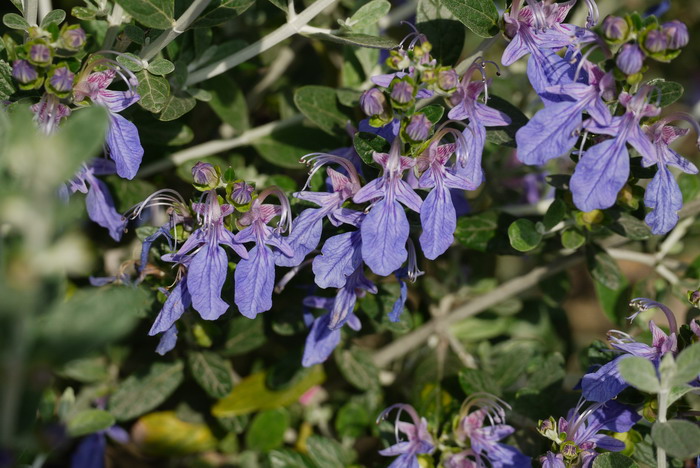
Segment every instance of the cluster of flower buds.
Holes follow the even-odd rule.
[[[12,64],[12,75],[21,90],[36,90],[43,86],[46,92],[61,98],[65,98],[69,96],[72,90],[76,73],[82,64],[75,57],[83,48],[86,43],[87,37],[85,31],[77,25],[71,26],[65,24],[60,28],[54,23],[45,28],[34,27],[29,28],[24,44],[8,50]]]
[[[675,20],[663,24],[659,24],[655,16],[651,16],[643,19],[636,13],[624,17],[608,16],[602,23],[600,28],[603,36],[610,45],[620,45],[615,61],[619,71],[627,77],[627,81],[633,84],[638,83],[642,78],[641,74],[644,60],[648,57],[661,62],[668,62],[677,56],[682,48],[688,44],[689,38],[687,27],[682,22]]]

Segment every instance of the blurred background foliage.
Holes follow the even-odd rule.
[[[485,390],[512,402],[517,444],[527,453],[540,453],[547,448],[533,427],[537,419],[558,415],[576,401],[577,394],[561,391],[573,387],[585,367],[600,358],[599,346],[587,346],[610,328],[624,326],[627,299],[641,295],[664,299],[681,317],[688,307],[680,300],[686,284],[697,287],[700,225],[693,223],[686,238],[671,250],[672,259],[689,264],[683,284],[672,287],[651,268],[620,260],[626,281],[617,295],[595,286],[582,265],[550,277],[537,288],[452,325],[449,335],[436,332],[428,341],[406,351],[397,362],[376,362],[375,350],[505,282],[529,272],[537,265],[537,257],[518,255],[490,239],[474,241],[469,231],[456,236],[467,248],[453,249],[438,261],[421,263],[427,274],[412,286],[402,322],[390,324],[385,317],[399,291],[393,279],[380,285],[381,294],[360,300],[360,310],[370,319],[360,335],[347,338],[326,365],[302,370],[300,363],[305,334],[301,302],[312,276],[303,272],[274,302],[273,309],[252,322],[230,311],[227,320],[212,323],[185,316],[192,340],[164,358],[153,353],[157,341],[146,333],[164,298],[155,292],[158,278],[140,287],[117,285],[90,288],[87,276],[118,276],[138,254],[145,227],[135,229],[117,246],[101,228],[85,221],[83,199],[74,196],[67,205],[56,197],[58,187],[74,173],[79,164],[100,152],[107,119],[97,108],[76,113],[51,139],[38,134],[26,113],[0,114],[0,345],[2,365],[0,399],[0,466],[19,463],[66,467],[77,447],[88,440],[106,448],[107,466],[184,466],[305,467],[384,466],[387,461],[375,453],[394,437],[388,424],[375,425],[375,416],[392,402],[409,402],[434,423],[446,424],[445,415],[457,410],[466,394]],[[321,85],[339,89],[339,114],[360,121],[356,90],[366,88],[383,51],[350,47],[297,35],[222,75],[200,84],[200,101],[183,95],[191,111],[171,121],[139,107],[130,111],[146,149],[143,168],[151,174],[130,182],[114,177],[106,178],[121,213],[158,188],[169,187],[190,193],[190,167],[199,159],[235,169],[238,176],[262,186],[277,185],[289,192],[302,188],[307,169],[297,161],[301,155],[352,145],[350,136],[340,123],[323,130],[301,119],[250,144],[190,160],[173,169],[166,161],[184,149],[214,140],[229,140],[266,123],[299,115],[293,98],[299,86]],[[242,13],[214,27],[194,28],[165,50],[178,68],[240,49],[287,21],[283,2],[259,0]],[[419,0],[417,18],[401,12],[415,10],[416,3],[392,1],[393,18],[380,24],[383,34],[399,41],[409,30],[397,22],[407,18],[429,35],[436,55],[449,65],[471,55],[484,42],[453,20],[435,20],[436,0]],[[672,64],[652,63],[650,74],[683,84],[686,94],[668,110],[688,111],[700,120],[700,2],[674,1],[662,19],[679,18],[689,26],[691,42]],[[517,164],[511,147],[489,144],[483,158],[488,183],[469,195],[472,212],[483,213],[494,207],[527,203],[523,179],[537,170]],[[530,117],[539,104],[527,81],[522,60],[495,78],[489,94],[506,99]],[[364,1],[343,0],[312,22],[319,27],[331,27],[357,10]],[[599,0],[600,15],[649,9],[656,1]],[[692,135],[679,141],[679,152],[699,163]],[[483,56],[498,63],[505,43],[498,35]],[[128,443],[104,443],[116,425],[129,431]],[[88,31],[98,43],[105,33],[104,21],[86,21]],[[688,181],[683,194],[694,199],[700,191],[698,182]],[[54,0],[54,7],[70,11],[82,2]],[[583,23],[584,5],[577,5],[572,23]],[[553,189],[537,178],[540,196]],[[639,242],[653,253],[656,239]],[[366,27],[369,34],[381,32],[375,23]],[[188,2],[177,0],[176,12],[183,11]],[[13,11],[8,1],[0,13]],[[312,2],[297,2],[298,11]],[[229,284],[223,294],[233,295]]]

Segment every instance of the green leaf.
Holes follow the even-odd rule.
[[[12,96],[16,91],[11,75],[11,66],[6,62],[0,59],[0,100],[6,100]]]
[[[515,135],[518,130],[528,122],[528,118],[524,115],[520,109],[516,107],[508,101],[492,94],[489,98],[487,105],[506,114],[511,120],[511,125],[500,127],[491,127],[487,128],[486,137],[486,141],[503,146],[516,147]]]
[[[356,438],[361,436],[369,425],[373,423],[372,417],[366,407],[355,400],[351,400],[342,406],[338,412],[335,421],[335,427],[341,437],[347,437]]]
[[[66,16],[66,11],[59,9],[55,9],[46,14],[41,21],[40,26],[41,28],[45,28],[52,24],[56,24],[57,25],[61,23],[65,20]]]
[[[196,104],[196,100],[190,96],[178,96],[172,93],[167,99],[158,118],[161,121],[173,121],[184,115],[193,109]]]
[[[97,409],[91,409],[80,412],[68,421],[67,426],[68,434],[72,437],[78,437],[109,428],[115,423],[115,419],[113,415],[106,411]]]
[[[518,219],[509,226],[508,233],[511,245],[517,250],[521,252],[527,252],[536,248],[542,240],[542,235],[537,231],[534,223],[527,219]]]
[[[354,135],[353,144],[358,154],[364,163],[373,167],[379,167],[373,158],[373,153],[388,153],[390,146],[387,140],[375,134],[367,132],[359,132]]]
[[[443,0],[446,7],[454,14],[456,18],[476,34],[482,37],[488,38],[498,34],[499,30],[498,23],[500,17],[493,0]]]
[[[264,331],[263,321],[259,320],[251,320],[245,317],[236,317],[230,321],[228,335],[224,345],[224,354],[228,356],[233,356],[243,354],[257,348],[266,342]]]
[[[82,356],[91,351],[108,345],[128,334],[138,322],[138,315],[151,306],[151,296],[139,288],[114,287],[79,289],[69,299],[53,305],[38,324],[37,337],[38,348],[49,358],[68,361],[74,358]]]
[[[230,394],[217,402],[212,409],[212,414],[218,418],[224,418],[242,415],[261,410],[283,407],[295,402],[307,391],[312,387],[320,384],[326,379],[322,366],[313,366],[303,377],[290,387],[279,391],[272,391],[266,385],[266,374],[262,372],[251,375],[236,385]]]
[[[117,62],[122,66],[127,69],[135,73],[141,72],[144,68],[144,62],[141,58],[136,55],[132,53],[127,52],[116,57]]]
[[[156,408],[162,403],[177,389],[184,379],[183,364],[181,360],[173,363],[153,362],[146,372],[139,373],[132,375],[122,382],[109,400],[109,409],[119,422],[135,418]]]
[[[212,0],[208,7],[195,21],[191,27],[196,28],[210,28],[224,23],[241,14],[254,4],[256,0]]]
[[[587,259],[589,271],[594,279],[610,289],[615,290],[620,289],[622,282],[622,274],[616,262],[609,254],[599,247],[593,246],[587,253]]]
[[[117,3],[136,20],[146,27],[164,30],[173,26],[174,21],[173,16],[174,4],[174,0],[116,0]]]
[[[433,124],[437,124],[443,116],[444,112],[444,107],[437,105],[430,105],[432,106],[427,106],[423,108],[420,112],[424,114]]]
[[[485,392],[497,396],[501,395],[501,388],[491,376],[482,370],[465,368],[459,372],[459,382],[465,394],[469,395],[480,392]]]
[[[203,87],[212,94],[212,99],[208,102],[214,112],[218,115],[221,120],[229,125],[239,134],[250,127],[247,103],[243,92],[229,74],[222,74],[203,83]]]
[[[22,30],[28,30],[30,26],[28,22],[24,18],[18,14],[14,13],[8,13],[3,16],[3,24],[9,28],[13,29]]]
[[[458,219],[457,228],[455,234],[456,239],[463,245],[470,248],[481,251],[486,251],[488,244],[496,235],[496,231],[498,227],[498,213],[494,211],[490,211],[476,215],[461,217]]]
[[[271,468],[318,468],[304,455],[289,449],[283,449],[279,450],[273,450],[268,454],[268,458]]]
[[[655,443],[666,451],[670,455],[682,460],[691,458],[700,454],[700,427],[690,421],[682,420],[672,420],[665,422],[656,422],[652,427],[651,435]]]
[[[651,230],[647,224],[629,213],[625,212],[617,212],[609,214],[613,217],[614,222],[609,225],[610,229],[619,234],[632,240],[646,240],[652,236]]]
[[[118,212],[124,212],[136,204],[142,201],[155,191],[156,187],[148,181],[136,179],[134,180],[127,180],[122,178],[115,174],[104,177],[104,180],[107,184],[114,199],[116,207]]]
[[[154,75],[164,76],[172,73],[175,69],[175,65],[170,61],[166,59],[162,58],[156,58],[148,64],[147,70]]]
[[[350,350],[341,350],[337,347],[334,355],[335,361],[342,375],[350,384],[361,390],[367,390],[379,388],[379,370],[374,364],[370,354],[366,351],[359,348],[354,348]]]
[[[170,87],[169,83],[165,78],[151,74],[145,71],[140,71],[136,75],[139,82],[137,89],[140,96],[139,105],[145,109],[153,113],[157,113],[161,111],[168,100],[170,93]]]
[[[654,365],[648,360],[644,358],[634,356],[630,356],[619,360],[617,366],[622,378],[628,383],[643,392],[654,394],[658,393],[660,389],[660,385]]]
[[[97,10],[93,8],[81,7],[73,7],[71,10],[71,15],[78,19],[87,21],[96,19]]]
[[[147,121],[139,122],[138,125],[141,142],[145,145],[170,146],[179,146],[191,142],[194,137],[193,130],[183,122],[179,121],[169,122],[161,122],[150,119]],[[188,178],[190,181],[191,174]]]
[[[596,457],[591,468],[639,468],[639,465],[632,459],[619,453],[603,453]]]
[[[343,452],[342,446],[336,441],[316,435],[312,435],[307,440],[307,445],[308,455],[317,466],[325,468],[343,468],[347,466],[347,458]]]
[[[23,0],[10,0],[15,7],[23,14],[24,12],[23,4]]]
[[[347,107],[354,107],[359,105],[359,99],[362,93],[356,90],[348,88],[341,88],[336,90],[338,100],[341,104]]]
[[[683,202],[687,203],[696,198],[700,192],[700,179],[694,174],[690,174],[682,173],[678,178],[678,184],[680,188],[683,198]]]
[[[389,12],[391,5],[389,1],[385,0],[373,0],[360,7],[344,24],[347,26],[358,31],[364,30],[364,28],[375,26],[377,22]]]
[[[310,153],[331,150],[340,146],[339,141],[326,133],[315,128],[311,128],[301,125],[296,125],[276,130],[269,136],[260,139],[253,145],[263,158],[274,165],[290,169],[305,170],[305,166],[299,162],[300,157]]]
[[[679,385],[686,384],[694,380],[700,376],[700,343],[695,343],[683,350],[676,359],[676,373],[670,384],[672,385]]]
[[[564,219],[567,210],[565,202],[559,199],[555,199],[549,207],[546,212],[543,219],[543,223],[546,230],[550,230],[551,229]]]
[[[559,353],[554,353],[544,357],[538,357],[530,361],[528,365],[528,369],[531,373],[528,379],[526,387],[520,391],[525,393],[532,392],[539,392],[560,380],[564,378],[565,374],[564,365],[564,357]]]
[[[418,30],[422,33],[427,35],[428,39],[432,46],[431,55],[444,64],[451,63],[455,63],[458,59],[466,37],[466,31],[463,25],[457,21],[452,13],[441,0],[419,0],[416,10],[416,25]]]
[[[317,39],[336,43],[351,46],[379,49],[391,49],[399,45],[396,41],[388,37],[369,35],[370,34],[356,33],[340,32],[336,34],[318,33],[310,34],[310,37]]]
[[[562,232],[561,237],[562,246],[565,248],[574,250],[579,248],[585,243],[586,239],[585,235],[583,234],[575,228],[571,228],[566,230]]]
[[[682,97],[684,90],[683,86],[679,83],[665,80],[660,78],[649,81],[647,84],[656,88],[651,94],[650,98],[653,103],[657,99],[659,99],[659,107],[665,107],[675,102]]]
[[[61,376],[85,383],[91,383],[105,380],[109,377],[106,360],[102,357],[94,357],[92,358],[84,358],[73,360],[65,364],[65,366],[57,372]]]
[[[349,118],[338,109],[336,92],[333,88],[321,86],[312,85],[302,87],[297,89],[294,95],[294,101],[298,109],[310,120],[323,130],[332,135],[336,127],[344,128]]]
[[[264,411],[256,415],[251,424],[245,436],[246,444],[247,448],[255,451],[266,452],[281,446],[283,442],[284,434],[289,425],[290,421],[289,413],[283,408],[270,410]]]
[[[187,356],[190,370],[194,378],[201,387],[211,396],[215,398],[222,398],[233,390],[233,381],[231,364],[215,353],[204,351],[202,352],[189,352]]]
[[[629,281],[622,275],[620,287],[616,289],[611,289],[601,283],[594,281],[595,288],[597,297],[605,315],[612,323],[621,324],[624,320],[624,315],[628,309],[627,305],[631,299],[630,294]]]

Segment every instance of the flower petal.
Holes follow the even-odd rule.
[[[586,400],[594,402],[604,402],[610,400],[616,396],[623,390],[629,386],[622,378],[617,368],[617,363],[618,359],[615,359],[602,366],[594,372],[584,375],[581,382],[582,394]]]
[[[189,268],[187,285],[192,301],[193,307],[204,320],[215,320],[225,313],[229,306],[226,302],[221,299],[221,293],[228,269],[228,260],[224,249],[217,245],[213,246],[206,244],[194,255]]]
[[[286,239],[293,251],[293,255],[289,257],[278,251],[274,253],[275,259],[275,264],[279,266],[293,267],[301,264],[305,257],[318,246],[322,233],[322,220],[326,211],[319,209],[306,209],[294,220],[292,232]]]
[[[574,147],[578,138],[577,130],[582,126],[581,106],[567,101],[552,104],[537,112],[531,120],[516,132],[517,154],[518,159],[528,165],[541,165],[551,159],[565,155]]]
[[[379,275],[386,276],[399,268],[407,259],[407,252],[405,245],[409,232],[409,224],[403,209],[397,201],[389,202],[382,200],[375,204],[361,225],[362,251],[363,260],[373,272]]]
[[[151,336],[167,331],[182,315],[191,304],[191,298],[187,286],[187,280],[184,276],[170,292],[160,312],[156,318],[148,334]]]
[[[652,228],[652,232],[657,235],[667,234],[677,223],[679,218],[678,211],[682,208],[683,204],[682,194],[677,183],[669,169],[665,165],[660,164],[657,171],[652,180],[648,185],[645,192],[644,201],[646,207],[653,209],[645,216],[645,222]]]
[[[257,314],[269,310],[272,306],[272,294],[274,286],[275,271],[272,252],[268,247],[256,245],[249,252],[249,258],[239,261],[235,271],[235,302],[241,314],[249,318],[255,318]]]
[[[423,230],[419,239],[421,247],[426,257],[432,260],[438,257],[448,249],[454,240],[454,234],[456,227],[456,215],[454,207],[451,200],[449,189],[441,184],[430,192],[426,198],[420,214],[421,223]]]
[[[137,172],[141,163],[144,152],[140,142],[138,131],[135,125],[120,115],[112,113],[110,116],[110,123],[106,139],[107,144],[109,148],[110,156],[116,164],[117,173],[120,177],[128,179],[133,179]]]
[[[116,211],[113,200],[106,185],[100,180],[90,175],[87,179],[90,185],[86,199],[86,207],[89,218],[101,226],[108,229],[111,237],[116,241],[120,240],[122,236],[128,220]]]
[[[161,338],[155,352],[162,356],[172,350],[176,345],[178,336],[178,332],[177,327],[173,324],[164,334]]]
[[[307,337],[302,360],[302,366],[309,367],[324,362],[338,345],[340,341],[341,335],[340,329],[335,330],[331,330],[329,326],[331,314],[327,313],[315,319]]]
[[[571,190],[573,194],[574,203],[581,211],[590,211],[596,209],[604,209],[613,205],[617,198],[618,193],[625,183],[629,175],[629,158],[625,143],[619,139],[611,139],[598,144],[590,148],[583,156],[576,167],[570,183]]]
[[[361,262],[362,258],[361,253],[361,236],[360,231],[355,231],[337,235],[330,238],[324,243],[321,255],[315,257],[312,264],[312,269],[315,275],[315,283],[322,288],[335,287],[339,288],[344,286],[348,277],[354,272]]]

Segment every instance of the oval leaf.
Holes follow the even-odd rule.
[[[334,88],[312,85],[314,86],[305,86],[297,89],[294,95],[294,101],[297,107],[307,118],[313,122],[320,128],[328,133],[333,134],[336,127],[344,127],[348,119],[338,108],[337,96]]]
[[[627,383],[644,392],[654,394],[658,393],[660,389],[660,385],[654,365],[648,360],[640,357],[630,356],[620,360],[617,365],[619,371],[622,377]]]
[[[108,428],[115,424],[115,419],[113,415],[106,411],[97,409],[90,409],[79,413],[68,422],[67,427],[68,432],[71,437],[77,437],[89,434]]]
[[[494,36],[499,32],[498,23],[499,19],[499,15],[493,0],[444,0],[444,5],[453,13],[455,17],[474,33],[485,38]]]
[[[211,396],[215,398],[222,398],[233,390],[233,386],[232,371],[230,363],[216,354],[204,351],[205,352],[192,352],[188,354],[188,363],[193,376],[199,385]]]
[[[652,438],[657,445],[665,450],[668,454],[681,460],[690,458],[700,454],[700,427],[688,421],[682,420],[673,420],[662,423],[657,421],[653,426],[651,432]]]
[[[519,219],[511,224],[508,229],[508,234],[512,247],[521,252],[527,252],[536,248],[542,240],[542,235],[537,231],[534,223],[527,219]]]

